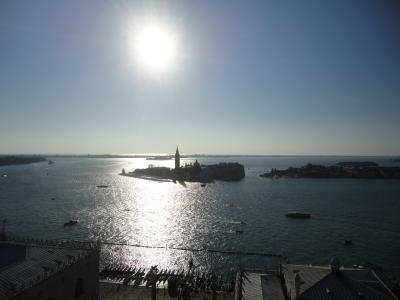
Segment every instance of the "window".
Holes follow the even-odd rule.
[[[79,278],[76,283],[75,288],[75,298],[77,298],[84,294],[84,280],[81,278]]]

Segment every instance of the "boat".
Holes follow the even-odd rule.
[[[110,186],[106,185],[98,185],[95,187],[100,188],[107,188]]]
[[[64,222],[64,227],[68,226],[72,226],[77,224],[79,222],[76,220],[71,220],[69,221],[65,223]]]
[[[1,176],[4,178],[8,177],[7,176],[7,174],[2,174]]]
[[[54,161],[50,160],[48,161],[48,165],[50,165],[54,164]]]
[[[202,183],[201,186],[201,187],[205,187],[206,185],[206,183]]]
[[[345,240],[344,243],[345,246],[349,246],[352,245],[352,241],[350,240]]]
[[[285,216],[291,218],[302,218],[304,219],[312,217],[310,213],[294,211],[291,211],[287,213],[286,212]]]

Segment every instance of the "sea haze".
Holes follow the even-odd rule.
[[[24,165],[0,167],[0,173],[8,176],[0,178],[0,219],[7,219],[7,232],[12,234],[53,239],[100,240],[104,242],[136,244],[168,248],[155,249],[106,244],[102,246],[102,263],[114,262],[148,267],[156,264],[162,267],[176,268],[183,265],[192,257],[199,268],[224,269],[240,265],[261,267],[272,262],[270,258],[259,256],[245,256],[175,250],[170,248],[213,249],[281,254],[296,263],[328,264],[331,255],[337,254],[345,265],[359,264],[367,261],[384,266],[389,272],[399,275],[400,257],[400,219],[398,215],[400,208],[400,185],[398,180],[316,179],[269,179],[258,176],[271,168],[283,168],[303,165],[307,163],[330,164],[347,160],[370,160],[385,165],[392,165],[391,159],[386,157],[361,157],[268,156],[214,157],[201,156],[197,158],[203,165],[223,161],[239,162],[245,166],[246,178],[239,182],[216,182],[202,187],[198,182],[185,184],[149,181],[141,179],[118,176],[122,168],[129,171],[152,164],[173,167],[174,161],[147,161],[143,158],[96,158],[54,157],[55,164],[39,163]],[[284,214],[291,209],[310,212],[313,217],[308,220],[287,219]],[[63,227],[63,223],[75,219],[79,221],[78,225],[71,227]],[[196,157],[182,159],[181,164],[193,162]],[[353,240],[353,246],[343,246],[344,240]],[[97,188],[105,184],[109,188]]]

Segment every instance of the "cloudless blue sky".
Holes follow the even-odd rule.
[[[400,155],[400,3],[393,0],[289,1],[28,1],[2,0],[0,4],[0,153],[173,153],[178,143],[183,153],[228,154],[323,154]],[[134,63],[129,45],[131,22],[146,15],[153,15],[173,27],[180,40],[180,54],[175,70],[163,78],[149,76]]]

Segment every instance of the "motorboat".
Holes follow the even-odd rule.
[[[78,221],[76,220],[71,220],[69,221],[65,223],[64,222],[64,227],[68,226],[72,226],[78,224]]]

